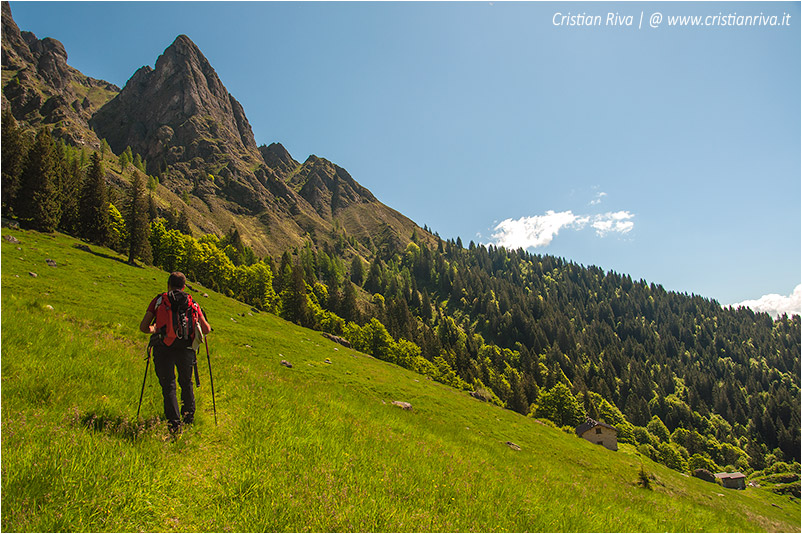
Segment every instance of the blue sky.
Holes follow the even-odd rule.
[[[729,304],[771,296],[772,303],[797,291],[794,307],[798,311],[802,248],[800,171],[800,3],[637,3],[411,2],[407,3],[159,2],[10,2],[19,28],[63,41],[69,63],[84,73],[122,86],[138,67],[151,65],[178,34],[187,34],[203,51],[230,92],[243,104],[259,145],[279,141],[300,161],[314,153],[343,167],[385,203],[447,238],[527,248],[659,283],[670,290],[699,294]],[[714,26],[682,27],[669,25],[673,16],[699,15]],[[567,25],[577,15],[602,19],[598,26]],[[619,20],[632,16],[632,26],[605,24],[610,13]]]

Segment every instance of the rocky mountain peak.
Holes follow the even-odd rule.
[[[23,38],[21,32],[13,19],[9,3],[4,1],[2,4],[2,63],[3,67],[17,67],[27,63],[33,63],[34,59],[29,47]]]
[[[89,128],[87,122],[96,109],[118,92],[119,88],[107,82],[87,77],[67,64],[68,55],[62,43],[50,37],[39,39],[32,32],[20,31],[13,19],[8,2],[2,2],[2,24],[3,108],[9,107],[16,118],[31,125],[46,124],[52,125],[53,134],[72,143],[99,146],[100,142]]]
[[[260,152],[266,164],[276,172],[281,178],[286,178],[290,174],[297,169],[300,164],[294,159],[284,146],[279,143],[274,142],[267,146],[263,145],[259,147]]]
[[[119,152],[130,146],[153,166],[151,170],[200,158],[205,161],[225,166],[231,171],[242,171],[262,162],[250,125],[240,104],[228,92],[207,59],[189,37],[180,34],[157,60],[154,68],[142,67],[132,77],[117,97],[101,109],[93,118],[91,123],[100,137],[105,137],[114,151]]]

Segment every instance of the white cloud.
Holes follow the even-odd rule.
[[[748,307],[757,312],[765,312],[776,318],[786,312],[788,315],[795,314],[799,315],[802,311],[802,284],[799,284],[788,297],[776,294],[768,294],[763,296],[756,300],[749,300],[731,305],[736,308],[740,306]]]
[[[633,219],[634,215],[627,211],[620,211],[618,212],[610,212],[600,215],[594,216],[592,226],[600,237],[603,237],[609,233],[614,232],[625,234],[631,231],[634,227]]]
[[[525,217],[516,220],[507,219],[497,224],[494,228],[495,233],[491,236],[496,246],[502,246],[508,249],[524,248],[524,249],[541,247],[549,245],[562,229],[581,230],[589,224],[595,229],[598,236],[603,237],[611,233],[626,234],[634,228],[633,214],[627,211],[611,212],[594,216],[582,215],[576,215],[571,211],[557,212],[550,210],[544,215]]]
[[[596,198],[590,201],[589,205],[594,206],[592,205],[597,205],[601,203],[603,199],[603,197],[607,196],[607,192],[601,192],[597,193]]]
[[[570,211],[556,212],[549,210],[545,215],[525,217],[516,220],[508,219],[501,222],[494,228],[495,232],[492,236],[497,246],[502,246],[508,249],[527,248],[534,248],[548,245],[559,232],[563,228],[573,227],[578,229],[584,227],[589,221],[589,217],[582,217],[575,215]]]

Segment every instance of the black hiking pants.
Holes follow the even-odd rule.
[[[193,370],[196,359],[196,353],[190,348],[171,348],[164,345],[156,345],[153,350],[154,366],[163,393],[165,415],[171,430],[179,429],[182,419],[185,424],[193,424],[195,409],[195,400],[192,380]],[[176,384],[175,370],[177,370],[178,378],[178,384],[181,389],[181,409],[179,413]]]

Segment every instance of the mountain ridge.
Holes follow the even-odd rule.
[[[428,235],[417,224],[385,205],[341,167],[312,155],[301,165],[279,144],[258,147],[243,106],[230,94],[205,56],[188,36],[180,34],[156,60],[154,67],[144,66],[135,71],[122,89],[85,76],[67,65],[65,48],[53,39],[24,38],[14,22],[8,2],[3,2],[3,108],[10,107],[16,119],[35,127],[46,125],[54,128],[54,136],[73,144],[99,149],[104,138],[116,155],[129,148],[145,160],[148,174],[157,177],[162,186],[157,191],[158,210],[185,208],[193,226],[203,233],[226,234],[233,225],[256,253],[278,255],[288,248],[301,247],[310,238],[316,247],[332,247],[342,233],[355,239],[348,244],[348,254],[371,258],[375,250],[387,246],[387,240],[373,242],[380,228],[390,228],[392,246],[406,246],[413,234]],[[66,90],[64,80],[81,79],[87,93],[106,91],[96,103]],[[41,43],[33,48],[45,50],[42,69],[33,64],[37,57],[27,42]],[[110,183],[125,184],[124,178],[108,177]],[[35,83],[18,83],[13,81],[33,77]]]

